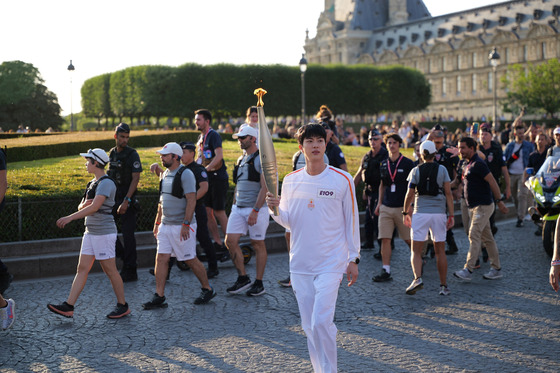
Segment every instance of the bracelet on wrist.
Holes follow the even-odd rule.
[[[551,262],[551,266],[560,266],[560,260],[552,260]]]
[[[123,198],[130,203],[132,202],[131,198],[127,197]]]
[[[160,222],[155,222],[155,225],[159,225],[162,223]]]
[[[261,210],[258,208],[253,208],[252,210],[257,213]]]

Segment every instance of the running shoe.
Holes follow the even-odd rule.
[[[161,297],[156,293],[155,293],[151,301],[142,304],[142,307],[146,310],[150,310],[158,308],[168,308],[168,304],[164,301],[166,300],[165,296],[161,296]]]
[[[455,277],[465,281],[471,281],[472,279],[472,274],[467,268],[463,268],[462,270],[457,271],[453,273]]]
[[[5,308],[0,308],[0,316],[1,326],[2,330],[6,330],[12,326],[15,321],[15,301],[12,299],[8,299],[6,300],[7,304]]]
[[[440,295],[444,295],[445,296],[450,295],[450,292],[447,286],[445,285],[440,285],[440,289],[439,293]]]
[[[212,287],[209,289],[202,288],[201,291],[200,296],[195,299],[194,304],[198,305],[201,304],[205,304],[209,302],[210,300],[216,296],[216,293]]]
[[[283,280],[279,280],[278,282],[281,286],[286,287],[291,287],[291,280],[289,275],[287,278]]]
[[[115,308],[112,312],[107,315],[107,318],[113,319],[117,319],[125,316],[131,313],[131,311],[128,306],[128,303],[123,304],[119,303],[118,302]]]
[[[239,276],[235,284],[228,288],[227,287],[227,292],[231,294],[238,294],[246,290],[250,287],[252,283],[249,277],[247,276]]]
[[[73,316],[74,306],[69,304],[66,301],[59,305],[48,304],[47,306],[50,311],[68,318],[72,318]]]
[[[250,289],[246,292],[247,296],[259,296],[266,293],[266,292],[262,283],[258,284],[255,282]]]
[[[423,283],[422,278],[416,278],[418,279],[414,279],[410,285],[406,290],[406,294],[410,295],[414,295],[417,291],[422,289],[423,287]]]
[[[483,275],[483,278],[486,279],[490,280],[499,279],[503,277],[500,269],[491,268],[487,273]]]
[[[378,275],[373,277],[373,281],[376,282],[385,282],[393,280],[389,272],[387,272],[383,267],[381,274]]]

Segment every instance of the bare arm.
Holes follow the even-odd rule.
[[[56,223],[59,228],[63,228],[69,223],[74,220],[78,220],[93,214],[98,211],[103,204],[107,197],[102,195],[96,195],[90,204],[77,211],[70,215],[58,219]]]
[[[221,147],[214,149],[215,156],[212,160],[206,167],[207,171],[215,171],[218,167],[218,166],[223,159],[223,151],[222,147]]]

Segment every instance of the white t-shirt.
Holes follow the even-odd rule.
[[[307,173],[306,167],[295,171],[289,174],[284,178],[279,209],[279,216],[272,215],[275,221],[286,228],[291,230],[290,248],[290,272],[301,274],[340,273],[346,273],[349,261],[360,256],[360,243],[359,216],[352,175],[346,172],[328,165],[321,174],[312,176]]]

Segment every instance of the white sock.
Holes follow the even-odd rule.
[[[383,265],[383,270],[384,268],[386,272],[389,273],[390,273],[390,265]]]

